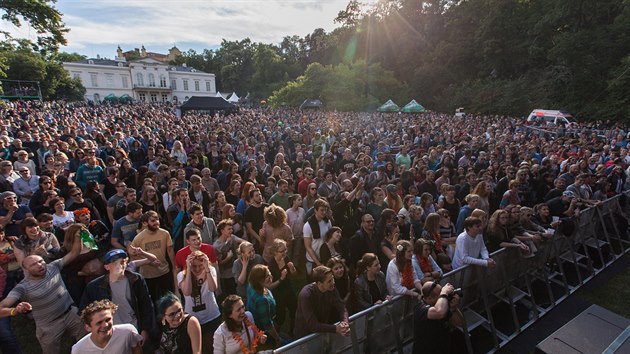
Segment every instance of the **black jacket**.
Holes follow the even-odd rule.
[[[152,301],[145,280],[142,275],[126,270],[125,275],[129,282],[130,287],[131,305],[136,315],[138,322],[138,332],[145,330],[149,331],[155,327],[155,316]],[[112,300],[111,289],[109,283],[109,273],[95,279],[88,284],[84,292],[81,300],[80,309],[84,309],[87,305],[94,301],[106,299]]]

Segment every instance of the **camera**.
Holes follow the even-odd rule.
[[[448,295],[447,299],[449,302],[453,299],[454,295],[458,295],[460,298],[463,297],[463,292],[461,288],[456,288],[449,294]]]

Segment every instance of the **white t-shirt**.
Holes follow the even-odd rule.
[[[308,222],[304,224],[303,233],[303,238],[310,238],[312,241],[311,246],[316,255],[319,257],[320,249],[323,244],[325,240],[324,236],[328,230],[332,227],[332,225],[329,220],[328,222],[322,220],[318,222],[320,230],[320,238],[318,239],[313,238],[313,233],[310,225]],[[313,263],[314,261],[307,251],[306,256],[307,261]]]
[[[194,315],[202,325],[211,321],[219,317],[221,314],[213,292],[208,289],[207,281],[204,281],[200,290],[200,296],[193,298],[193,296],[184,296],[185,300],[184,311],[189,314]],[[179,285],[184,280],[184,272],[182,271],[177,274],[177,281]],[[211,267],[212,276],[217,280],[217,273],[215,268]]]
[[[72,348],[71,354],[132,354],[132,348],[136,347],[141,342],[143,338],[132,324],[127,324],[113,325],[113,334],[105,348],[98,348],[93,342],[91,338],[91,334],[88,334],[78,341]]]

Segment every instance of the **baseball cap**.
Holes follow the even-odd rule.
[[[128,256],[127,252],[121,249],[115,249],[106,253],[103,258],[103,262],[104,264],[108,264],[113,262],[118,259],[125,258],[129,257]]]

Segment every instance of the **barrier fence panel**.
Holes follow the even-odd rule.
[[[464,295],[460,303],[465,321],[463,331],[469,353],[493,352],[506,344],[584,284],[630,250],[628,223],[630,190],[621,195],[611,198],[599,205],[582,210],[579,216],[565,221],[575,223],[575,231],[570,236],[556,232],[552,238],[542,242],[535,257],[525,258],[515,249],[502,249],[490,255],[498,265],[493,268],[466,266],[445,274],[439,282],[443,285],[450,283],[456,288],[461,288]],[[403,296],[365,310],[350,317],[351,336],[345,337],[332,333],[310,335],[273,351],[275,353],[354,353],[399,353],[408,352],[409,346],[413,341],[413,310],[418,301],[409,297]]]

